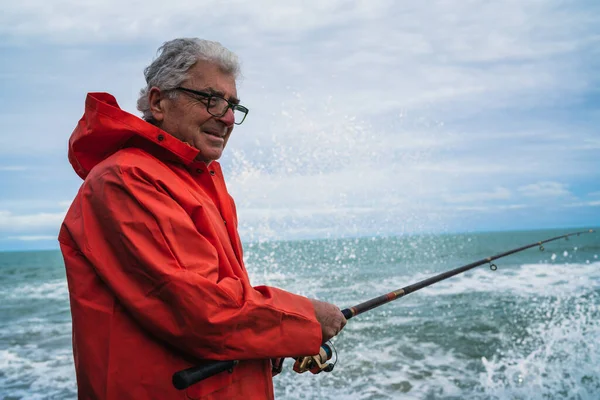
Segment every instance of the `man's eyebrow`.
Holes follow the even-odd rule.
[[[210,87],[208,87],[205,89],[204,90],[212,94],[220,96],[224,98],[226,98],[224,92],[220,91]],[[240,102],[241,101],[237,98],[233,96],[230,96],[227,100],[234,104],[239,104]]]

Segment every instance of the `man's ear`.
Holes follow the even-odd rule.
[[[152,87],[148,93],[149,104],[151,112],[155,121],[159,123],[163,121],[165,112],[165,105],[163,100],[165,100],[165,96],[163,92],[157,87]]]

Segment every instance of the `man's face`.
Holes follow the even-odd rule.
[[[161,129],[187,143],[199,150],[197,160],[209,163],[220,158],[234,126],[234,117],[233,112],[230,108],[222,117],[216,117],[207,112],[206,98],[185,92],[179,91],[174,99],[159,93],[159,89],[151,89],[150,102],[152,111],[157,124]],[[224,73],[215,65],[205,61],[199,61],[188,72],[188,78],[180,86],[184,88],[218,95],[234,103],[238,102],[235,79],[232,75]],[[158,91],[158,100],[153,103],[153,92]]]

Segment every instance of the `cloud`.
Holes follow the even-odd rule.
[[[444,200],[448,203],[463,203],[467,202],[471,203],[478,202],[484,202],[496,200],[508,200],[513,197],[511,191],[503,187],[498,187],[488,192],[470,193],[463,193],[457,194],[455,193],[449,196],[445,196]]]
[[[600,200],[596,201],[590,201],[571,203],[564,206],[566,207],[572,208],[587,207],[599,207],[600,205]]]
[[[562,197],[571,195],[567,188],[569,186],[558,182],[538,182],[538,183],[526,185],[518,188],[518,191],[522,193],[526,197],[542,197],[546,198],[553,197]]]
[[[72,200],[67,200],[69,201],[62,201],[58,203],[58,206],[65,209],[66,210],[71,206],[72,202]]]
[[[4,171],[9,172],[16,172],[25,171],[29,169],[28,167],[24,166],[0,166],[0,172]]]
[[[411,2],[367,1],[352,2],[311,0],[301,6],[268,0],[224,2],[230,6],[212,7],[206,2],[132,2],[124,3],[113,0],[80,3],[62,0],[49,5],[42,1],[15,2],[5,9],[0,32],[14,40],[32,38],[72,45],[80,43],[158,43],[165,40],[165,32],[176,35],[198,35],[198,15],[202,15],[203,27],[228,43],[243,56],[251,78],[276,73],[286,80],[288,85],[320,90],[325,82],[337,86],[337,94],[351,110],[372,113],[403,107],[425,107],[431,103],[477,101],[478,108],[510,104],[513,95],[542,91],[548,95],[586,83],[569,69],[577,61],[563,56],[596,44],[598,39],[587,31],[595,21],[584,10],[570,9],[558,12],[554,2],[539,3],[507,1],[494,3],[475,1],[463,6],[445,1],[435,1],[420,5]],[[380,98],[380,102],[364,101],[370,90],[368,99]],[[531,34],[533,25],[541,34]],[[568,28],[577,34],[564,35]],[[559,20],[563,30],[554,29]],[[320,73],[307,75],[310,68]],[[228,30],[219,29],[227,22]],[[272,76],[269,81],[278,81],[277,76]],[[538,102],[545,96],[536,96]]]
[[[600,159],[593,152],[598,149],[597,127],[600,122],[594,98],[598,85],[600,31],[595,17],[600,11],[600,4],[566,5],[557,0],[538,2],[476,0],[466,3],[437,0],[425,3],[383,0],[347,2],[310,0],[300,5],[272,0],[228,1],[220,3],[173,1],[124,2],[91,0],[86,2],[30,0],[8,4],[0,17],[0,34],[4,43],[0,80],[10,101],[0,114],[5,133],[0,138],[0,149],[5,165],[0,171],[17,172],[12,165],[39,171],[39,155],[44,154],[52,161],[42,168],[49,176],[20,182],[9,173],[0,175],[0,187],[9,188],[0,197],[0,231],[19,236],[47,235],[44,230],[57,230],[69,201],[56,204],[80,185],[67,164],[65,150],[68,136],[82,112],[85,91],[107,91],[115,94],[122,107],[135,114],[136,95],[143,83],[142,72],[162,42],[176,36],[199,36],[219,40],[242,57],[244,77],[238,91],[251,112],[247,121],[234,131],[222,162],[229,187],[237,202],[243,231],[282,237],[286,235],[380,232],[391,226],[398,231],[417,230],[462,223],[482,215],[480,225],[493,224],[492,213],[519,225],[529,207],[538,210],[540,220],[568,203],[594,208]],[[29,200],[54,191],[51,205]],[[46,60],[43,69],[23,68],[42,59]],[[29,187],[39,190],[31,197]]]
[[[594,137],[584,137],[581,143],[577,141],[574,145],[574,147],[580,150],[600,150],[600,138]]]
[[[9,236],[8,239],[28,242],[37,241],[57,240],[57,236],[45,235],[33,235],[29,236]]]
[[[268,0],[260,0],[250,3],[243,1],[223,1],[220,7],[213,7],[213,3],[205,1],[191,3],[181,0],[175,0],[168,3],[157,1],[142,2],[138,1],[120,2],[115,0],[78,2],[65,0],[54,1],[51,7],[46,2],[33,0],[5,8],[1,33],[15,37],[45,36],[46,40],[65,43],[100,42],[117,40],[162,39],[166,31],[176,35],[198,35],[198,19],[203,20],[202,27],[217,28],[226,24],[227,29],[221,32],[235,36],[263,34],[271,41],[277,42],[277,34],[300,35],[339,24],[377,18],[389,7],[389,2],[375,1],[366,2],[360,1],[351,5],[339,0],[332,0],[325,2],[312,0],[299,5]]]
[[[507,205],[495,205],[473,206],[458,206],[453,208],[453,210],[463,212],[471,212],[475,211],[480,212],[498,212],[510,210],[514,210],[525,209],[529,206],[522,204],[509,204]]]
[[[0,210],[0,232],[39,232],[51,230],[57,232],[65,216],[65,212],[61,212],[53,213],[43,212],[25,215],[16,215],[9,211],[4,210]]]

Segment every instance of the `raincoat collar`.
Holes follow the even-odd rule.
[[[93,167],[122,148],[134,146],[144,148],[160,158],[181,163],[188,167],[199,163],[194,160],[198,154],[198,150],[167,133],[161,129],[121,109],[113,95],[106,93],[88,93],[86,98],[84,115],[80,119],[69,140],[68,158],[76,173],[84,180]]]

